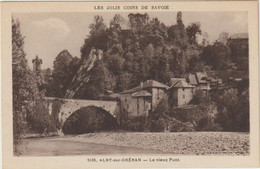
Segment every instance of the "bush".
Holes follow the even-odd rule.
[[[145,131],[146,119],[146,117],[144,116],[139,116],[141,117],[130,118],[125,121],[124,127],[123,129],[127,131],[131,131],[140,132]]]
[[[169,131],[172,132],[188,132],[195,131],[194,125],[193,124],[188,122],[186,123],[181,122],[176,120],[175,122],[172,122],[169,128]]]
[[[214,119],[208,118],[210,117],[207,117],[200,119],[196,127],[196,130],[199,131],[221,131],[222,129],[219,124],[215,123]]]
[[[207,105],[211,104],[211,99],[209,95],[203,91],[201,90],[196,90],[194,95],[193,98],[190,103],[192,104],[201,105]]]
[[[153,132],[162,132],[166,130],[166,120],[162,118],[160,118],[157,120],[155,120],[151,118],[150,120],[149,118],[148,127],[147,125],[148,131]]]
[[[187,123],[189,127],[189,124],[193,124],[194,125],[196,130],[199,131],[221,131],[221,128],[215,121],[217,113],[217,109],[215,105],[213,104],[207,106],[203,105],[198,105],[188,108],[176,108],[171,111],[170,116],[179,120],[183,123]]]
[[[232,88],[227,90],[224,93],[219,95],[218,98],[217,104],[218,108],[217,121],[223,129],[225,131],[235,131],[248,132],[249,130],[249,90],[247,89],[242,92],[243,93],[239,93],[237,89]]]

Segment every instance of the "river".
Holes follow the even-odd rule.
[[[77,141],[69,140],[70,137],[75,137],[77,136],[70,135],[68,136],[53,137],[39,138],[35,138],[23,139],[22,143],[19,147],[20,153],[21,151],[21,156],[59,156],[82,155],[110,155],[133,154],[139,154],[137,155],[146,154],[164,154],[163,152],[154,150],[147,150],[138,148],[118,146],[106,145],[103,144],[87,143]]]

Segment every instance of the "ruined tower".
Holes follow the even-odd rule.
[[[32,60],[33,66],[33,72],[34,72],[36,76],[36,80],[39,87],[42,83],[42,79],[41,70],[42,59],[40,59],[39,60],[38,55],[36,55],[35,59]]]
[[[38,55],[36,55],[35,59],[32,60],[33,66],[33,71],[37,73],[41,71],[42,58],[41,60],[40,58],[39,60]]]

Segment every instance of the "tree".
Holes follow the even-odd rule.
[[[229,38],[229,34],[227,32],[223,32],[221,33],[220,34],[218,40],[220,42],[224,44],[227,44]]]
[[[94,23],[90,24],[89,29],[90,27],[90,36],[92,37],[96,37],[100,35],[101,34],[103,34],[106,29],[106,25],[104,23],[103,17],[98,15],[97,14],[94,18]]]
[[[24,38],[21,33],[20,28],[20,21],[12,19],[12,81],[13,87],[12,85],[13,91],[13,129],[14,153],[19,154],[16,146],[20,143],[22,134],[29,132],[33,130],[37,132],[40,132],[39,128],[43,129],[42,128],[46,129],[48,125],[50,129],[50,121],[48,111],[44,110],[43,99],[43,94],[39,92],[37,84],[35,75],[30,69],[27,62],[26,55],[23,49],[24,47]],[[41,120],[47,118],[47,120]]]
[[[89,28],[90,28],[89,34],[90,34],[85,40],[85,41],[82,47],[81,48],[81,59],[88,58],[89,54],[93,48],[98,49],[100,49],[104,51],[107,50],[107,45],[106,45],[109,39],[107,37],[107,28],[105,24],[102,16],[96,15],[94,18],[94,23],[90,24]]]
[[[108,50],[114,45],[120,42],[121,25],[124,21],[125,23],[124,19],[120,14],[116,14],[110,22],[110,26],[108,36],[109,41],[107,45]]]
[[[178,11],[177,14],[177,24],[179,25],[183,25],[182,16],[182,12]]]
[[[202,58],[207,64],[211,65],[216,69],[222,69],[227,67],[229,62],[230,62],[230,57],[231,53],[229,47],[226,45],[220,42],[216,42],[212,45],[209,45],[204,48],[202,54]]]
[[[182,13],[179,11],[177,14],[177,24],[170,26],[167,31],[168,35],[169,41],[173,43],[179,47],[180,47],[181,50],[185,51],[187,49],[188,45],[188,40],[186,31],[185,26],[183,23],[182,18]]]
[[[138,32],[142,30],[145,26],[147,26],[149,19],[149,15],[147,13],[143,14],[138,13],[136,14],[130,13],[128,16],[130,24],[131,30],[134,32]]]
[[[20,23],[17,19],[15,22],[12,17],[12,67],[13,101],[13,129],[14,149],[14,153],[18,153],[17,149],[17,145],[21,142],[21,135],[25,132],[26,126],[26,116],[31,113],[32,113],[33,109],[33,101],[36,95],[37,89],[37,85],[35,81],[32,77],[32,73],[29,68],[25,57],[26,55],[24,51],[24,38],[20,30]]]
[[[239,94],[237,89],[232,88],[227,90],[222,94],[220,94],[216,101],[218,108],[217,122],[218,122],[225,131],[249,131],[249,96],[248,89],[247,89],[241,94]]]
[[[120,74],[118,78],[117,79],[117,91],[121,92],[127,89],[129,89],[130,83],[132,78],[132,74],[131,74],[127,72],[123,71],[124,72],[120,72]]]
[[[211,101],[211,97],[203,91],[201,90],[196,90],[196,91],[193,98],[192,103],[199,105],[208,106],[212,103]]]
[[[227,45],[228,45],[231,51],[231,58],[232,62],[236,63],[236,65],[240,71],[241,70],[248,71],[249,62],[248,64],[249,58],[249,50],[248,39],[230,39],[232,38],[228,39]]]
[[[198,22],[194,23],[193,23],[189,25],[186,29],[187,34],[188,38],[190,44],[198,44],[197,42],[196,35],[199,35],[197,34],[201,35],[200,23]]]
[[[55,59],[54,63],[53,78],[53,82],[52,82],[54,86],[52,86],[53,88],[53,92],[55,97],[58,97],[63,98],[68,87],[68,86],[72,79],[71,80],[70,73],[71,73],[69,69],[70,62],[74,59],[73,58],[70,53],[66,50],[64,50],[60,52]]]

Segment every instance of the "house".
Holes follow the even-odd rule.
[[[210,90],[210,85],[207,80],[207,75],[204,71],[203,73],[201,72],[197,72],[196,73],[195,72],[196,78],[198,82],[198,87],[197,87],[198,89],[207,91]]]
[[[154,80],[148,80],[144,82],[139,83],[141,84],[139,85],[134,88],[121,92],[120,100],[121,102],[121,108],[127,111],[129,116],[141,116],[148,115],[149,112],[154,110],[154,109],[165,96],[166,95],[166,91],[169,87],[165,85]]]
[[[206,72],[197,72],[194,74],[190,74],[188,77],[188,81],[191,85],[195,87],[196,90],[200,90],[207,91],[214,89],[219,89],[223,87],[222,80],[223,79],[218,78],[214,78],[208,77]]]
[[[176,107],[187,104],[192,100],[195,86],[193,86],[190,84],[188,84],[184,78],[171,78],[171,82],[170,80],[171,85],[169,89],[168,90],[169,98],[169,102],[171,106],[178,106]]]
[[[210,89],[212,90],[216,89],[220,89],[224,87],[223,86],[222,79],[216,78],[208,78],[207,81],[208,81],[210,85]]]
[[[198,89],[201,90],[207,91],[210,90],[210,85],[208,81],[207,80],[207,75],[206,73],[198,72],[194,73],[196,74],[190,74],[188,77],[188,82],[198,90]]]

